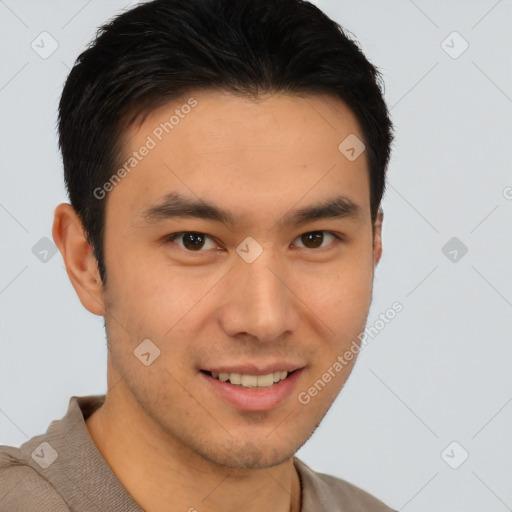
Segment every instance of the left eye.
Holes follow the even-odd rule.
[[[198,232],[181,232],[166,237],[165,241],[174,243],[177,240],[181,240],[182,245],[177,245],[190,252],[205,252],[200,249],[213,249],[217,247],[217,244],[206,234]],[[342,237],[334,234],[328,231],[314,231],[305,233],[296,238],[302,245],[297,246],[300,248],[313,249],[319,249],[325,240],[325,236],[324,233],[333,240],[342,240]],[[210,247],[208,247],[207,240],[210,240]]]
[[[300,240],[304,244],[310,244],[314,247],[307,246],[304,248],[313,249],[323,248],[319,247],[325,239],[324,232],[332,239],[337,240],[341,240],[341,237],[334,234],[328,231],[316,231],[312,232],[305,233],[299,236],[296,240]]]

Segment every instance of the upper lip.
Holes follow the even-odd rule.
[[[300,369],[304,366],[286,362],[276,362],[278,363],[254,365],[254,363],[248,364],[226,365],[213,367],[201,368],[201,370],[208,371],[214,373],[236,373],[250,375],[266,375],[274,372],[286,370],[289,373],[298,369]]]

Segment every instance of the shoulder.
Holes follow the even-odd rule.
[[[339,500],[341,503],[345,501],[349,503],[355,510],[377,512],[393,512],[395,511],[375,497],[364,490],[346,481],[327,474],[317,473],[318,478],[322,481],[324,487],[334,499]]]
[[[321,505],[332,511],[363,512],[396,512],[378,499],[366,491],[342,479],[326,474],[317,472],[295,457],[295,464],[300,474],[304,490],[307,490],[310,495],[307,499],[316,504]]]
[[[50,512],[70,512],[68,508],[60,494],[47,480],[28,465],[24,463],[18,455],[19,451],[16,447],[0,446],[0,511],[5,512],[39,512],[43,510]]]

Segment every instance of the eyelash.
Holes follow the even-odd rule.
[[[326,233],[333,236],[337,240],[327,246],[314,249],[309,249],[311,251],[320,251],[328,248],[332,245],[336,246],[340,242],[344,240],[344,236],[331,231],[325,230],[317,230],[303,233],[296,238],[297,239],[305,235],[315,233]],[[211,240],[215,241],[213,237],[205,233],[194,231],[185,231],[171,234],[165,237],[163,241],[165,243],[171,242],[174,243],[174,240],[186,234],[195,234],[202,235]],[[185,251],[190,254],[198,254],[208,252],[204,250],[192,251],[178,245],[179,248]],[[303,249],[308,250],[307,247],[299,247],[299,249]]]

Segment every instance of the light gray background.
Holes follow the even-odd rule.
[[[342,477],[371,492],[396,509],[409,511],[500,512],[512,509],[512,398],[511,345],[512,271],[511,210],[512,70],[512,4],[511,0],[447,1],[347,1],[319,0],[315,3],[356,37],[367,56],[384,74],[386,97],[397,132],[389,173],[389,188],[384,200],[384,252],[376,276],[369,326],[397,300],[405,307],[364,349],[350,379],[313,438],[297,455],[316,470]],[[54,207],[66,199],[56,135],[56,109],[62,86],[74,61],[93,36],[97,27],[126,6],[126,1],[101,0],[48,2],[0,0],[0,165],[1,173],[0,202],[1,263],[0,268],[0,444],[18,445],[45,430],[51,421],[64,416],[70,395],[104,394],[106,352],[102,318],[92,315],[81,306],[68,279],[59,252],[43,264],[31,250],[42,237],[50,238]],[[46,30],[60,45],[53,54],[44,60],[30,46]],[[455,236],[469,249],[453,263],[441,250]],[[457,470],[448,466],[459,461],[464,449],[470,456]],[[450,33],[457,31],[470,47],[456,59],[464,42]],[[453,440],[459,444],[444,458],[440,454]]]

